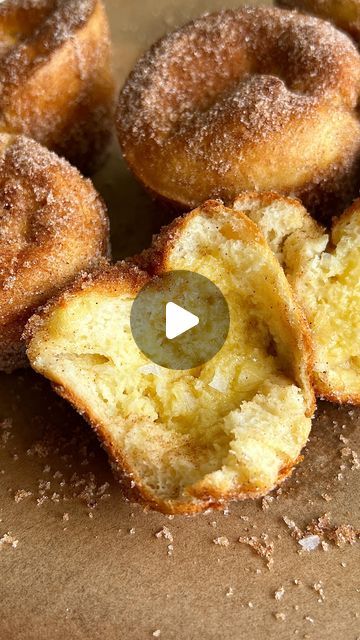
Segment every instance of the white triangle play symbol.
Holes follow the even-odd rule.
[[[199,324],[199,317],[193,314],[175,303],[170,302],[166,304],[166,337],[171,340],[191,329]]]

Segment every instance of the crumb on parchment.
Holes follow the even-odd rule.
[[[5,545],[11,546],[11,547],[15,549],[18,545],[18,540],[9,532],[3,535],[0,539],[0,549]]]
[[[213,539],[213,543],[220,546],[227,547],[228,547],[230,543],[227,537],[225,536],[220,536],[218,537]]]
[[[163,526],[159,531],[155,533],[155,537],[159,539],[162,538],[166,539],[167,540],[171,543],[174,541],[173,536],[170,530],[165,526]]]
[[[280,601],[283,597],[285,593],[285,588],[282,586],[281,586],[274,592],[274,596],[275,600]]]
[[[251,547],[260,557],[264,559],[269,570],[272,568],[274,561],[273,557],[274,549],[274,543],[270,540],[268,535],[265,533],[259,537],[253,536],[241,536],[238,540],[241,544],[245,544]]]
[[[300,529],[294,521],[285,516],[282,518],[290,531],[291,536],[295,538],[305,551],[311,551],[317,548],[320,544],[324,551],[328,551],[328,543],[332,543],[337,546],[341,546],[345,544],[354,544],[360,537],[360,531],[350,524],[333,525],[331,522],[331,517],[329,513],[326,513],[307,524],[304,530]]]

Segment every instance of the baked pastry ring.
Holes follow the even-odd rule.
[[[142,184],[155,195],[182,208],[192,208],[210,197],[219,197],[229,203],[243,190],[274,190],[288,194],[298,194],[313,212],[323,215],[329,201],[333,207],[351,200],[354,195],[360,155],[360,126],[356,111],[360,88],[360,57],[354,45],[346,36],[324,21],[275,8],[256,7],[207,15],[161,39],[139,60],[121,92],[117,112],[117,128],[119,141],[128,164]]]
[[[211,201],[164,229],[149,251],[137,260],[147,271],[128,263],[121,263],[81,280],[30,320],[27,331],[28,355],[33,368],[51,380],[57,391],[88,419],[105,445],[129,495],[167,513],[189,513],[223,505],[226,501],[263,495],[290,474],[308,438],[314,406],[314,399],[309,377],[311,362],[308,327],[296,303],[283,271],[255,224],[243,214],[227,209],[218,202]],[[213,359],[195,370],[177,371],[151,365],[136,345],[130,331],[130,313],[133,301],[142,286],[161,273],[184,269],[203,274],[220,287],[230,308],[230,330],[225,344]],[[149,321],[160,327],[164,319],[152,312]],[[212,383],[215,376],[222,379],[222,394]]]
[[[360,4],[359,0],[276,0],[279,6],[301,10],[331,21],[335,23],[338,27],[347,32],[353,37],[358,44],[360,44]]]
[[[9,372],[28,363],[21,337],[27,320],[37,307],[71,281],[80,270],[91,268],[97,264],[100,258],[108,253],[108,222],[104,207],[91,183],[80,175],[78,171],[36,142],[21,136],[0,134],[0,351],[0,370]]]
[[[275,194],[244,194],[235,201],[234,208],[246,214],[258,224],[281,263],[309,322],[312,331],[314,355],[314,384],[317,395],[334,402],[360,404],[360,200],[358,200],[333,223],[332,230],[328,232],[316,223],[298,201],[280,197]]]
[[[100,161],[110,138],[112,128],[114,87],[111,69],[111,51],[108,24],[102,0],[6,0],[0,4],[0,87],[0,130],[12,133],[20,133],[33,138],[66,158],[86,173],[91,172]]]

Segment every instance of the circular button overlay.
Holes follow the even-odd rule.
[[[168,369],[181,370],[193,369],[204,364],[213,358],[223,346],[228,334],[230,322],[229,307],[220,289],[206,277],[190,271],[179,270],[165,273],[153,279],[139,292],[132,305],[130,323],[133,337],[138,347],[144,355],[154,363]]]

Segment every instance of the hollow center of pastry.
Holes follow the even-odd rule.
[[[156,496],[156,500],[185,502],[206,496],[231,496],[232,492],[263,492],[269,490],[297,459],[309,433],[310,419],[306,417],[306,404],[292,364],[297,347],[285,303],[279,291],[285,279],[274,257],[259,251],[258,243],[239,239],[239,230],[225,219],[210,219],[198,217],[191,219],[172,252],[168,269],[188,269],[204,275],[219,287],[227,300],[230,312],[230,329],[225,345],[211,361],[194,370],[176,371],[162,368],[149,362],[136,345],[130,332],[130,312],[133,298],[108,293],[103,289],[86,291],[53,312],[46,326],[46,334],[34,365],[69,390],[77,405],[86,406],[88,415],[101,430],[107,441],[149,496]],[[151,322],[162,322],[153,316]]]
[[[296,282],[297,287],[305,308],[315,337],[316,359],[315,369],[318,376],[329,383],[331,387],[336,388],[350,395],[359,395],[360,383],[360,327],[359,323],[360,311],[360,212],[357,212],[339,222],[334,228],[332,235],[332,242],[324,252],[314,256],[312,260],[308,261],[301,276]]]

